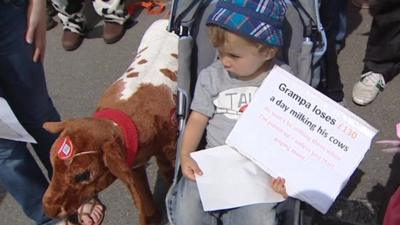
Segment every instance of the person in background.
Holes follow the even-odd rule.
[[[0,0],[0,96],[6,100],[16,117],[29,134],[36,140],[38,144],[32,144],[33,149],[51,178],[52,171],[49,151],[56,137],[43,129],[42,124],[47,121],[59,121],[60,117],[49,96],[47,89],[42,62],[45,54],[46,38],[46,0]],[[0,138],[0,183],[7,190],[23,209],[24,213],[38,225],[68,225],[67,220],[59,221],[49,218],[43,213],[42,198],[48,184],[46,177],[27,148],[27,143]],[[89,213],[85,204],[79,208],[86,212],[85,225],[97,224],[103,213],[103,207],[97,203]]]
[[[367,45],[364,60],[364,67],[362,71],[361,79],[354,85],[352,93],[353,102],[359,105],[364,106],[369,104],[374,101],[380,92],[384,90],[386,83],[393,79],[400,71],[400,1],[396,0],[381,0],[379,1],[370,1],[370,10],[373,16],[373,20],[367,43]]]
[[[336,30],[337,30],[336,36],[335,38],[336,42],[336,46],[335,47],[338,54],[343,49],[345,45],[345,41],[347,37],[348,32],[347,31],[347,7],[348,1],[346,0],[338,0],[336,1],[338,13],[336,21],[334,26],[337,26]]]
[[[322,0],[320,7],[321,22],[326,32],[327,40],[327,49],[321,60],[322,70],[322,78],[318,90],[335,101],[345,106],[344,97],[343,85],[341,80],[338,62],[338,54],[344,46],[347,33],[347,27],[346,4],[345,0],[332,1],[330,0]]]
[[[65,50],[70,51],[77,49],[82,43],[85,33],[85,18],[83,14],[84,8],[84,0],[52,0],[53,5],[56,10],[63,25],[62,45]],[[103,29],[103,38],[106,44],[110,44],[114,43],[121,39],[125,30],[124,26],[129,17],[126,9],[125,8],[125,0],[93,0],[92,3],[97,14],[103,17],[104,22]]]
[[[57,23],[53,18],[56,14],[57,16],[57,12],[54,8],[51,3],[51,0],[46,0],[46,7],[47,25],[47,30],[51,30],[53,28],[57,25]]]

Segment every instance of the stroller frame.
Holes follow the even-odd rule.
[[[202,40],[207,39],[205,35],[201,33],[200,27],[205,24],[205,14],[212,12],[210,8],[218,0],[173,0],[172,5],[168,30],[175,33],[180,37],[178,50],[179,54],[178,83],[178,92],[177,115],[179,126],[178,148],[176,160],[176,166],[173,183],[167,194],[166,201],[167,215],[171,225],[175,225],[171,215],[174,196],[175,195],[174,188],[182,175],[180,169],[180,158],[179,156],[182,139],[190,109],[189,108],[196,78],[199,71],[209,65],[215,60],[215,50],[210,51],[205,48],[196,47],[201,44]],[[319,62],[326,50],[327,44],[325,33],[319,17],[319,0],[285,0],[288,4],[288,10],[285,18],[284,33],[284,46],[281,51],[279,58],[290,66],[292,70],[300,79],[314,87],[317,87],[321,78],[321,71]],[[278,225],[308,225],[312,223],[312,218],[315,211],[307,204],[297,199],[289,198],[277,206]],[[207,60],[202,60],[202,54],[208,55]]]

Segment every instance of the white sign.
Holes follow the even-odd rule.
[[[196,182],[199,190],[200,196],[204,211],[210,211],[233,208],[248,205],[260,203],[274,203],[284,201],[283,197],[272,189],[272,177],[248,159],[227,145],[216,147],[191,153],[191,157],[195,160],[203,172],[203,176],[196,176]]]
[[[19,122],[10,107],[7,102],[4,98],[0,97],[0,138],[7,139],[24,142],[37,143],[33,137],[27,132]]]
[[[226,143],[245,155],[273,177],[282,177],[286,179],[286,187],[289,195],[307,202],[322,213],[326,213],[348,180],[363,158],[377,132],[377,130],[349,111],[281,68],[276,65],[267,77],[255,95],[254,99],[238,121],[227,139]]]

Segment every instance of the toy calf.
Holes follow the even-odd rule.
[[[135,59],[123,76],[107,89],[100,101],[93,117],[66,120],[62,122],[48,122],[44,124],[44,128],[53,133],[61,133],[51,149],[51,159],[54,172],[50,184],[43,198],[45,213],[51,217],[63,218],[76,212],[79,206],[107,187],[117,178],[121,179],[128,187],[140,215],[140,225],[160,222],[160,214],[152,196],[145,171],[146,164],[152,156],[155,156],[160,172],[169,184],[172,182],[175,160],[177,132],[177,126],[175,118],[175,109],[178,36],[166,31],[168,20],[158,20],[148,29],[143,37]]]

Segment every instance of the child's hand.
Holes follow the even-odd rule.
[[[195,160],[194,160],[189,156],[182,156],[181,159],[181,167],[183,175],[188,179],[192,181],[195,181],[195,174],[200,175],[202,175],[202,172],[197,164]]]
[[[277,179],[273,178],[272,183],[272,187],[274,191],[282,195],[285,199],[288,198],[288,195],[286,191],[285,184],[285,179],[280,177],[275,178]]]

